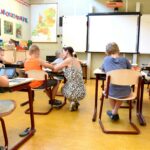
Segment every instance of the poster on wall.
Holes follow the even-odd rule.
[[[56,42],[57,40],[56,28],[57,14],[57,4],[40,4],[38,5],[31,5],[31,40],[34,42]]]
[[[17,38],[21,39],[22,37],[22,25],[20,24],[16,24],[16,38]]]
[[[14,35],[13,34],[13,23],[8,21],[4,21],[4,34]]]

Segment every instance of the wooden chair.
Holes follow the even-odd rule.
[[[51,87],[48,87],[47,85],[48,75],[45,71],[39,70],[30,70],[25,72],[27,76],[27,77],[37,79],[35,80],[41,81],[39,80],[44,81],[45,87],[45,88],[41,90],[45,90],[44,91],[48,96],[51,101],[52,99],[52,92]],[[53,110],[52,104],[51,106],[47,111],[43,112],[34,112],[34,114],[39,115],[46,115],[51,112],[52,108]],[[34,94],[35,92],[33,91],[40,90],[42,89],[32,89],[33,100],[34,98]],[[28,108],[25,112],[25,113],[29,114],[30,113]]]
[[[132,70],[126,69],[120,69],[118,70],[114,70],[107,73],[107,82],[106,89],[105,93],[103,90],[102,94],[100,107],[99,118],[99,123],[101,127],[103,132],[105,133],[112,134],[139,134],[140,132],[140,131],[132,121],[132,114],[131,110],[132,110],[131,104],[132,100],[137,100],[137,108],[139,104],[140,92],[141,80],[141,76],[140,72]],[[129,103],[129,122],[132,127],[133,127],[134,131],[112,131],[105,129],[103,124],[102,121],[102,115],[103,103],[105,98],[109,98],[115,100],[128,101]],[[120,98],[110,97],[109,94],[109,86],[110,84],[121,85],[133,85],[135,86],[134,90],[128,97],[119,99]]]
[[[7,116],[7,115],[11,114],[16,107],[16,105],[15,101],[11,100],[0,100],[0,119],[2,127],[3,134],[5,143],[5,145],[3,148],[1,145],[0,149],[6,149],[7,150],[8,148],[8,140],[6,128],[5,123],[3,117]]]

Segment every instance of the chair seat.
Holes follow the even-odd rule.
[[[0,100],[0,117],[1,117],[5,116],[9,114],[16,108],[16,104],[15,101],[11,100]]]
[[[122,98],[117,98],[109,96],[108,97],[108,98],[116,100],[125,101],[133,100],[136,99],[136,94],[132,92],[128,97]]]
[[[109,96],[107,97],[110,99],[118,100],[123,101],[127,101],[136,99],[136,93],[131,92],[131,93],[128,97],[122,98],[118,99],[120,98],[117,98]],[[105,91],[103,91],[104,96],[106,96]]]

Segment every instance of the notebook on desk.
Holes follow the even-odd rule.
[[[15,77],[16,77],[16,69],[14,68],[1,68],[0,71],[0,76],[6,75],[9,79],[11,79]]]

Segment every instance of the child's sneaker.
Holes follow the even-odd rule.
[[[80,105],[78,101],[76,103],[75,101],[76,106],[76,110],[78,110],[79,105]]]
[[[108,109],[107,114],[110,118],[110,119],[115,121],[119,120],[119,115],[117,114],[111,114],[113,113],[109,110]]]

